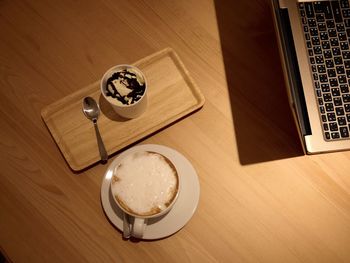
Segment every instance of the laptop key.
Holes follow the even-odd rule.
[[[336,117],[335,113],[327,113],[327,117],[328,121],[336,121]]]
[[[332,132],[331,135],[332,139],[339,139],[340,137],[339,132]]]
[[[319,107],[321,114],[325,114],[325,110],[324,106],[321,106]],[[349,116],[350,118],[350,113]]]
[[[322,92],[329,92],[330,91],[330,87],[328,83],[326,84],[321,84],[321,88]]]
[[[342,138],[346,138],[349,137],[349,131],[347,127],[345,125],[344,127],[340,127],[340,133]]]
[[[341,55],[341,51],[339,47],[333,47],[332,50],[333,55],[336,56],[340,56]]]
[[[345,112],[350,112],[350,104],[345,104],[344,106]]]
[[[338,131],[338,124],[335,122],[331,122],[330,124],[329,122],[329,127],[331,131]]]
[[[336,28],[338,32],[344,32],[345,30],[344,24],[342,23],[338,23],[340,24],[336,24]]]
[[[307,22],[308,20],[308,25],[311,27],[316,27],[317,26],[316,21],[315,19],[308,19]]]
[[[313,50],[312,49],[308,49],[308,52],[309,56],[313,56]],[[307,37],[306,38],[307,40]]]
[[[337,107],[335,108],[337,116],[344,116],[345,114],[343,107]]]
[[[348,0],[341,0],[340,3],[341,8],[349,8],[350,7],[349,4]]]
[[[333,68],[334,67],[334,63],[332,59],[327,59],[325,62],[327,68]]]
[[[338,125],[341,126],[343,126],[347,124],[346,119],[345,117],[338,117],[337,122],[338,120]]]
[[[320,83],[317,81],[313,84],[315,84],[315,88],[319,91],[320,87]]]
[[[323,64],[321,65],[317,65],[317,69],[318,73],[322,74],[325,73],[326,73],[326,68]],[[327,78],[327,75],[326,76]]]
[[[340,42],[341,51],[342,50],[348,50],[349,48],[349,44],[346,42]]]
[[[320,32],[320,36],[321,40],[328,40],[329,39],[328,34],[327,32]],[[346,34],[345,36],[345,40],[344,41],[346,40]]]
[[[344,66],[336,66],[337,75],[338,74],[345,74],[345,71]]]
[[[320,45],[320,41],[319,37],[312,37],[311,39],[311,43],[314,45]]]
[[[327,59],[332,58],[332,52],[329,50],[325,50],[324,53],[324,57]]]
[[[350,102],[350,94],[343,94],[342,96],[344,104],[345,103],[346,103]]]
[[[340,84],[345,84],[347,81],[347,79],[345,75],[342,75],[338,76],[339,85]]]
[[[335,78],[331,78],[329,81],[331,87],[337,87],[338,85],[338,80]]]
[[[322,41],[322,43],[321,44],[323,49],[330,49],[330,42],[328,41]]]
[[[332,7],[333,13],[335,20],[336,23],[339,23],[343,21],[342,18],[341,10],[340,9],[339,2],[335,1],[331,1],[331,5]],[[312,9],[312,14],[309,14],[314,16],[313,10]]]
[[[329,29],[328,31],[329,37],[337,37],[337,31],[334,29]]]
[[[318,36],[318,29],[316,28],[312,28],[308,29],[308,30],[311,36]]]
[[[325,136],[327,140],[330,140],[330,133],[329,132],[325,132]]]
[[[332,20],[328,20],[327,19],[326,24],[329,29],[331,28],[335,28],[335,22]]]
[[[341,41],[347,41],[347,37],[346,33],[342,32],[341,31],[338,35],[338,39]]]
[[[334,63],[337,65],[342,65],[343,63],[342,57],[340,56],[336,57],[334,57]]]
[[[343,51],[342,54],[343,58],[346,59],[350,59],[350,51]]]
[[[334,108],[333,103],[326,103],[325,106],[327,112],[333,112],[334,110]]]
[[[326,24],[324,23],[318,23],[318,27],[319,31],[326,31],[327,29]]]
[[[318,23],[322,23],[325,22],[325,18],[324,14],[316,14],[316,20]],[[324,25],[326,26],[325,23]]]
[[[337,38],[331,38],[330,41],[331,46],[334,47],[335,46],[339,46],[339,42]]]
[[[336,87],[334,88],[332,88],[331,91],[333,97],[336,97],[342,95],[340,93],[340,89]]]
[[[320,14],[318,13],[323,13],[324,11],[324,6],[323,6],[321,1],[316,1],[318,2],[313,2],[313,4],[314,12],[316,13],[316,17]]]
[[[336,77],[336,72],[334,68],[330,68],[332,69],[327,69],[328,78],[329,76],[331,78]]]
[[[322,50],[321,46],[314,46],[313,49],[314,54],[318,55],[321,54],[322,54]]]
[[[343,84],[345,85],[340,85],[340,89],[342,93],[349,93],[349,88],[348,84]]]
[[[317,97],[322,97],[322,93],[321,93],[320,89],[317,89],[316,91]]]
[[[345,18],[349,18],[350,16],[350,10],[348,9],[343,9],[342,11],[344,19]]]
[[[332,19],[333,17],[333,15],[331,7],[330,2],[321,2],[321,3],[323,6],[323,8],[326,20],[327,19]]]
[[[306,2],[305,4],[305,8],[306,16],[309,18],[313,18],[315,16],[313,8],[312,3],[310,3]]]
[[[307,41],[306,43],[308,48],[312,48],[312,44],[311,41]]]
[[[322,55],[319,55],[315,56],[316,63],[319,64],[323,64],[324,63],[324,59]]]
[[[350,69],[350,60],[344,60],[344,64],[345,68]]]
[[[320,74],[319,77],[320,82],[323,83],[328,82],[328,79],[327,74]]]
[[[340,97],[337,97],[333,99],[334,105],[337,106],[341,106],[342,105],[342,101]]]
[[[350,19],[344,19],[344,21],[345,27],[349,28],[350,26]]]
[[[322,114],[324,115],[321,115],[321,118],[323,122],[327,122],[327,118],[326,115]]]
[[[327,93],[323,94],[323,99],[325,102],[329,102],[332,101],[332,97],[330,93]]]

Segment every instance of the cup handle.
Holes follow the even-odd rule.
[[[132,229],[132,236],[133,236],[137,238],[142,238],[144,233],[145,225],[145,219],[141,218],[134,218],[134,221]]]
[[[129,216],[125,213],[123,213],[123,237],[127,239],[128,238],[130,237],[131,229],[130,220]]]

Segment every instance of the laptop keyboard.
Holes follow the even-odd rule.
[[[299,8],[310,65],[313,76],[315,91],[325,140],[329,141],[345,139],[349,139],[350,123],[350,92],[349,90],[350,82],[350,6],[348,0],[342,1],[320,1],[299,3]]]

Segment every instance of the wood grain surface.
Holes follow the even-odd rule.
[[[55,1],[1,0],[0,5],[0,128],[0,251],[11,262],[313,262],[350,262],[350,152],[344,152],[307,156],[303,154],[288,105],[269,4],[268,0],[235,1],[215,0],[147,0]],[[107,166],[99,164],[76,174],[69,168],[41,118],[41,109],[97,81],[109,67],[121,62],[131,63],[167,47],[174,48],[206,98],[205,106],[194,114],[139,142],[165,145],[182,153],[194,166],[198,174],[201,190],[199,205],[192,218],[184,228],[168,238],[154,241],[124,241],[120,232],[108,221],[101,206],[100,193],[102,179]]]

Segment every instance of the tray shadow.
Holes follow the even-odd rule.
[[[274,28],[272,14],[268,0],[262,1],[235,1],[215,0],[215,7],[227,84],[229,92],[231,107],[240,162],[244,165],[269,161],[304,155],[297,130],[288,101]]]

